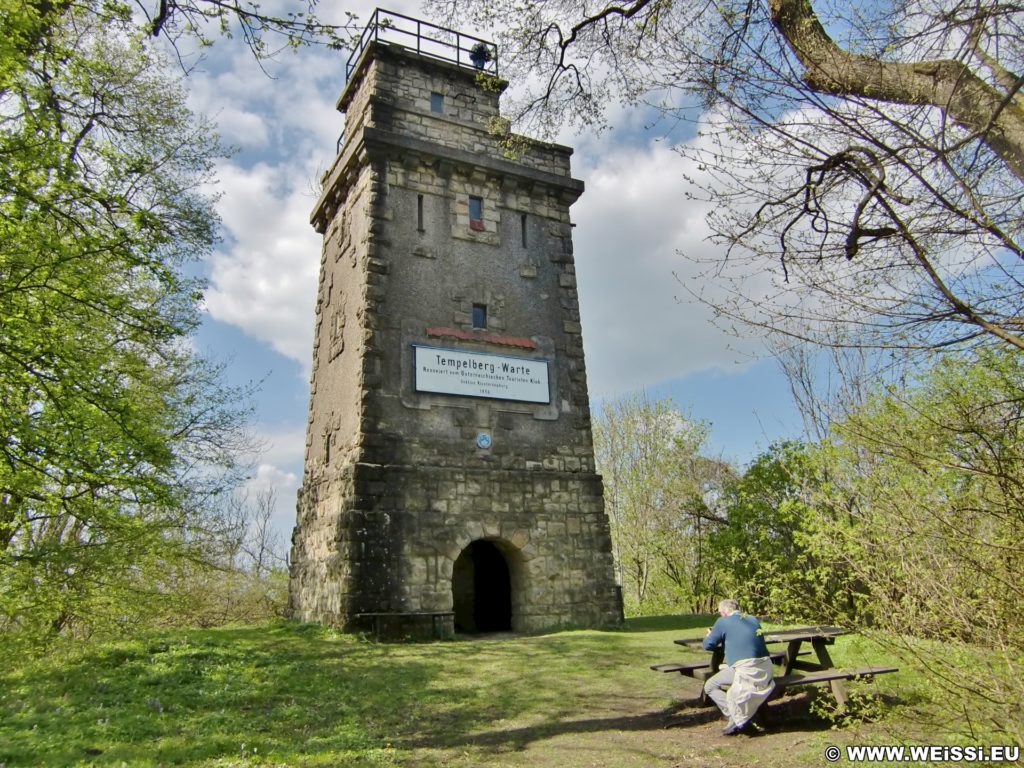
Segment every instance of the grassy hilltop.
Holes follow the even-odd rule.
[[[697,681],[649,671],[650,664],[682,658],[687,652],[672,644],[673,638],[702,634],[711,617],[693,616],[630,620],[622,631],[565,631],[541,636],[494,636],[435,643],[385,644],[335,633],[317,626],[288,623],[150,634],[134,641],[92,647],[57,660],[26,662],[0,674],[0,764],[8,768],[27,766],[290,766],[534,766],[821,765],[824,745],[889,740],[888,727],[903,710],[897,692],[909,682],[903,672],[856,688],[882,697],[880,721],[856,723],[837,732],[811,710],[806,693],[777,701],[768,731],[757,737],[724,738],[714,710],[696,707]],[[840,638],[833,654],[838,664],[886,660],[857,637]]]

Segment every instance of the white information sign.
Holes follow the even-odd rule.
[[[414,345],[415,389],[422,392],[489,398],[546,404],[550,402],[548,361],[511,356],[454,350],[427,346]]]

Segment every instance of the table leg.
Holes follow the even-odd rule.
[[[827,648],[827,641],[823,638],[816,638],[811,641],[822,669],[832,669],[834,665]],[[845,711],[848,701],[848,696],[846,688],[845,681],[837,679],[830,681],[830,686],[837,703],[840,712]]]
[[[788,642],[787,649],[782,663],[783,669],[782,675],[788,675],[793,671],[795,663],[798,658],[802,641],[798,639]]]
[[[812,644],[822,669],[831,669],[834,665],[827,648],[827,641],[823,638],[813,638]]]

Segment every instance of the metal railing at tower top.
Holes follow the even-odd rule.
[[[399,13],[376,8],[346,64],[346,80],[350,79],[368,45],[375,40],[399,45],[418,54],[496,76],[498,75],[498,51],[495,43],[464,33],[446,28]]]

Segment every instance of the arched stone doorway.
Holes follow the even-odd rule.
[[[460,554],[453,566],[452,587],[455,631],[460,632],[491,632],[512,630],[512,576],[508,559],[497,544],[488,540],[477,540],[470,543]]]

